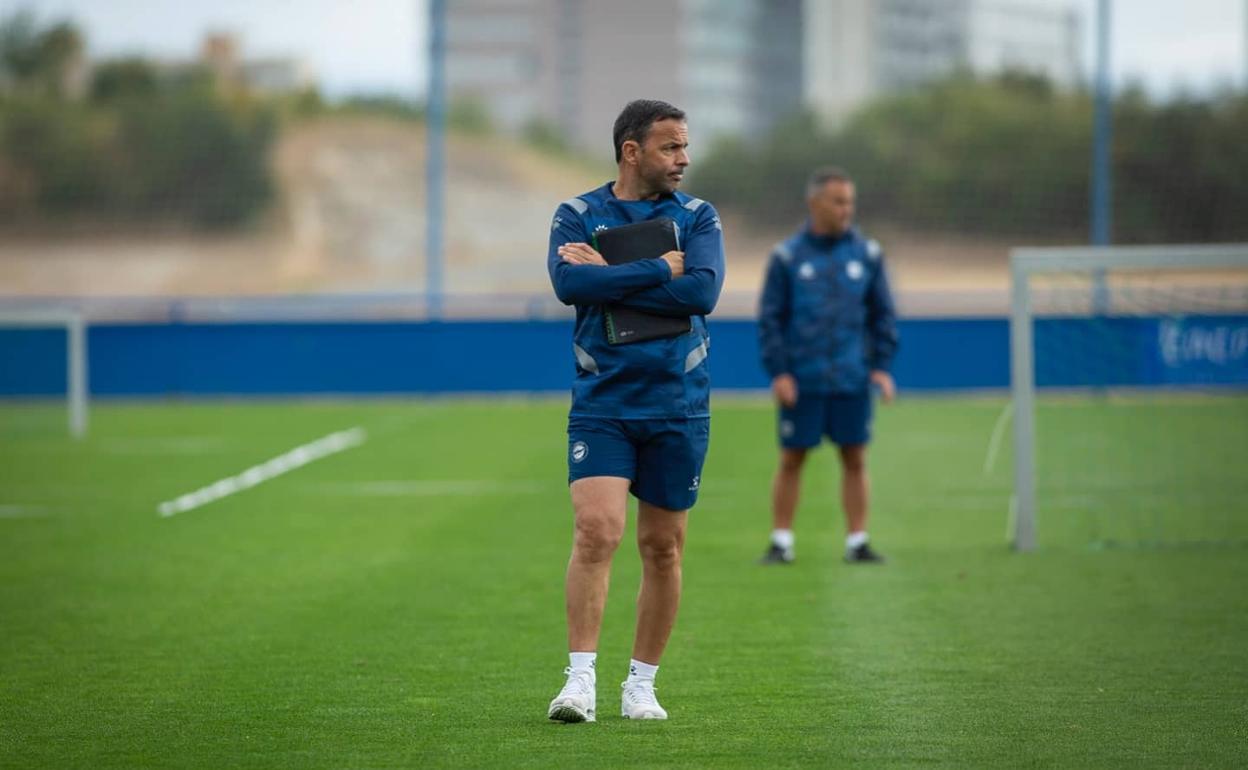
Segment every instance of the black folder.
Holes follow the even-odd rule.
[[[594,247],[611,266],[642,259],[658,258],[669,251],[680,250],[678,225],[670,218],[662,217],[632,224],[611,228],[597,232],[594,237]],[[623,344],[686,334],[692,329],[689,316],[674,317],[658,315],[614,304],[604,306],[607,339],[610,344]]]

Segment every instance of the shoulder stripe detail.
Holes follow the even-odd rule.
[[[791,262],[794,256],[786,243],[780,242],[773,249],[773,256],[786,264]]]
[[[692,198],[691,200],[684,204],[684,209],[685,208],[691,211],[695,211],[705,203],[705,201],[701,199],[697,198]]]
[[[880,244],[874,239],[870,239],[867,241],[866,248],[868,257],[873,260],[878,260],[882,252]]]
[[[582,215],[586,213],[588,209],[588,204],[579,197],[574,197],[563,202],[561,205],[566,205],[575,210],[578,214]]]

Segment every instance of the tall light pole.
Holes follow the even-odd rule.
[[[426,222],[426,307],[428,320],[439,320],[442,314],[443,292],[445,165],[446,93],[446,0],[430,0],[430,65],[426,116],[427,136],[426,159],[426,195],[427,203]]]
[[[1097,246],[1108,246],[1112,239],[1112,180],[1111,176],[1112,108],[1110,57],[1111,0],[1097,0],[1097,19],[1093,140],[1090,207],[1091,221],[1091,244]],[[1094,272],[1093,307],[1095,314],[1102,315],[1109,311],[1109,296],[1104,269]]]

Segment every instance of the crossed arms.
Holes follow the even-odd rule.
[[[560,208],[551,235],[548,256],[548,268],[556,296],[567,305],[593,305],[611,303],[661,315],[676,316],[707,315],[713,310],[722,288],[724,268],[722,235],[715,212],[707,205],[699,215],[688,237],[685,252],[670,252],[658,258],[640,260],[620,265],[610,265],[587,243],[589,239],[579,218],[570,209]]]

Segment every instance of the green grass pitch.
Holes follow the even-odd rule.
[[[717,399],[701,501],[691,514],[681,615],[657,680],[668,722],[631,723],[618,717],[618,690],[629,656],[639,564],[628,540],[617,555],[599,658],[599,723],[548,724],[544,708],[561,685],[565,656],[562,580],[571,534],[565,463],[564,404],[554,401],[98,403],[86,441],[63,438],[63,406],[0,403],[0,767],[464,767],[1055,766],[1234,766],[1248,759],[1248,441],[1248,399],[1051,401],[1040,409],[1040,550],[1016,555],[1005,546],[1010,475],[1009,441],[987,469],[986,449],[1003,402],[991,399],[911,399],[877,412],[872,539],[891,561],[881,568],[841,565],[842,532],[831,450],[812,457],[798,520],[798,563],[788,568],[757,567],[768,529],[768,486],[774,462],[771,410],[763,400]],[[367,443],[170,519],[157,516],[156,505],[325,435],[357,425],[369,431]]]

